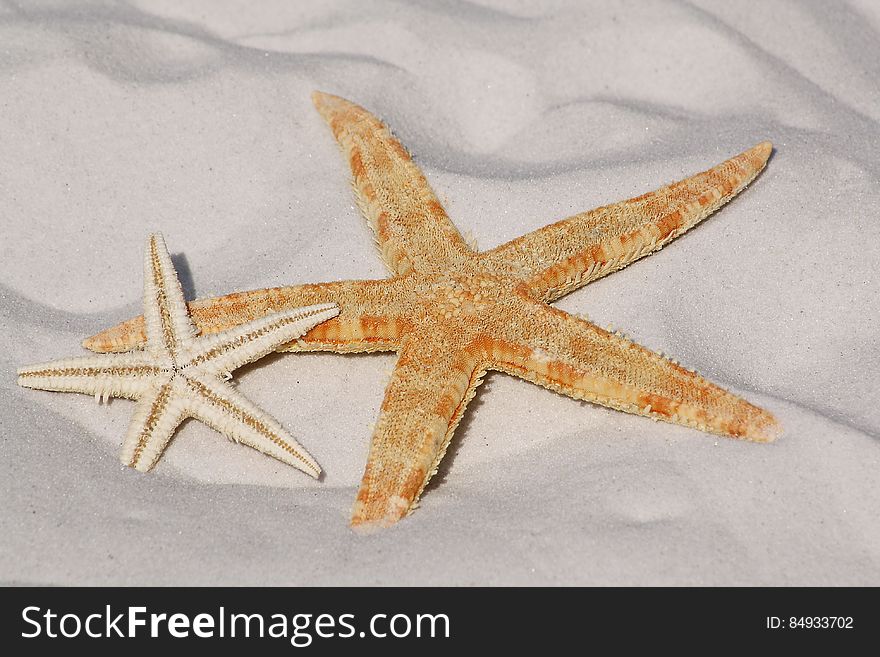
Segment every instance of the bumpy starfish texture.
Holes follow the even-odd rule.
[[[312,98],[350,163],[357,202],[373,230],[383,259],[394,275],[390,279],[338,282],[258,290],[192,302],[189,309],[202,332],[220,331],[264,315],[269,309],[332,301],[339,303],[340,315],[310,331],[284,350],[350,352],[396,351],[399,355],[372,439],[368,462],[352,515],[352,525],[390,525],[412,510],[436,469],[469,401],[487,370],[499,370],[581,400],[722,435],[762,442],[772,440],[781,430],[772,415],[722,389],[676,363],[601,328],[548,305],[559,297],[654,252],[704,219],[742,190],[764,167],[773,147],[767,141],[709,170],[639,197],[579,214],[482,253],[472,251],[448,217],[425,178],[402,145],[378,119],[364,109],[341,98],[316,92]],[[143,320],[136,318],[87,339],[83,345],[95,351],[110,352],[133,348],[144,340]]]
[[[180,284],[161,235],[150,236],[146,250],[144,296],[146,349],[122,354],[109,354],[61,360],[18,369],[18,383],[26,388],[94,394],[96,398],[121,397],[137,400],[136,410],[123,443],[122,462],[141,471],[148,471],[156,464],[180,423],[188,417],[197,418],[236,442],[241,442],[297,468],[317,479],[321,471],[314,459],[274,420],[226,382],[233,370],[262,357],[322,322],[338,315],[338,308],[333,304],[312,305],[269,315],[214,335],[196,337],[196,330],[188,314]]]

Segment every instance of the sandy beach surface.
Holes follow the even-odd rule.
[[[880,293],[880,6],[874,2],[392,2],[0,2],[0,567],[0,582],[10,584],[796,585],[880,584]],[[768,138],[776,150],[764,174],[734,202],[661,252],[562,299],[557,306],[614,327],[778,415],[786,434],[772,446],[734,441],[578,402],[504,375],[491,374],[471,405],[442,467],[415,514],[389,530],[363,537],[347,524],[393,355],[313,354],[274,356],[235,373],[239,388],[291,431],[327,471],[321,483],[191,421],[184,424],[156,470],[147,476],[121,466],[117,454],[134,404],[22,389],[14,381],[18,366],[82,354],[81,339],[141,312],[142,248],[149,232],[163,232],[190,298],[286,284],[386,276],[369,231],[353,202],[348,167],[309,99],[314,88],[345,96],[381,116],[414,154],[458,227],[485,249],[579,211],[643,193],[716,164]]]

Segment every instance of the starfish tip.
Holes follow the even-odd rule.
[[[370,520],[355,518],[351,518],[350,527],[354,533],[362,535],[369,535],[377,533],[395,524],[398,520],[389,520],[385,519],[379,520]]]
[[[770,422],[761,428],[758,437],[758,442],[770,443],[774,442],[783,435],[784,431],[782,426],[775,418],[771,418]]]
[[[148,459],[140,459],[134,460],[132,456],[128,454],[121,454],[120,460],[122,464],[141,473],[147,473],[152,469],[153,465]]]
[[[763,166],[767,161],[772,153],[773,149],[773,144],[769,141],[765,140],[750,149],[749,154]]]
[[[98,352],[102,351],[101,348],[104,342],[102,335],[105,331],[99,333],[84,339],[81,343],[81,346],[89,351]]]
[[[42,389],[41,380],[45,378],[39,376],[39,371],[42,367],[38,365],[36,366],[27,366],[18,368],[16,372],[17,378],[17,384],[22,387],[30,389]]]
[[[143,321],[142,316],[104,330],[82,340],[81,346],[90,351],[98,353],[115,353],[133,350],[139,348],[138,339],[143,340]]]
[[[369,533],[390,527],[402,519],[411,510],[412,502],[400,496],[391,496],[384,505],[375,503],[370,506],[360,499],[355,503],[352,513],[350,524],[353,530],[359,533]]]
[[[328,93],[317,90],[314,90],[311,95],[311,98],[314,105],[320,110],[325,107],[341,100],[339,97]]]
[[[783,434],[783,430],[782,426],[776,418],[767,411],[761,410],[760,416],[755,418],[750,423],[745,433],[738,435],[749,441],[759,443],[771,443],[776,441]]]

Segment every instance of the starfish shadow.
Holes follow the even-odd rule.
[[[170,256],[177,273],[180,284],[184,293],[184,298],[192,300],[197,298],[195,286],[191,268],[185,255],[181,253]]]

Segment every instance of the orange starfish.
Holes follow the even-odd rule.
[[[657,250],[701,221],[741,191],[764,167],[773,147],[767,141],[709,170],[639,197],[573,216],[483,253],[472,251],[448,217],[423,174],[402,145],[377,118],[359,106],[336,96],[316,92],[312,99],[340,145],[352,169],[357,202],[373,230],[383,259],[394,274],[390,279],[325,283],[258,290],[191,302],[189,311],[202,333],[213,333],[285,309],[334,301],[341,309],[339,316],[316,327],[281,350],[349,352],[396,351],[399,356],[382,405],[362,483],[353,509],[352,525],[390,525],[412,511],[443,456],[468,403],[487,370],[503,371],[577,399],[718,434],[761,442],[771,441],[781,432],[773,415],[722,389],[666,358],[549,305],[561,296]],[[143,318],[135,318],[85,340],[84,347],[101,352],[130,350],[144,343]]]

